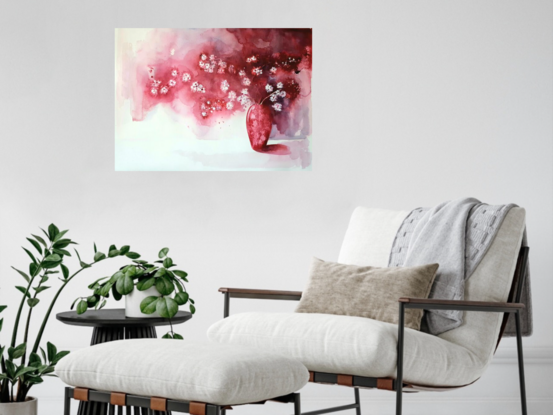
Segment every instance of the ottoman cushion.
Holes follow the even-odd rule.
[[[137,339],[116,341],[92,346],[73,352],[64,358],[57,364],[56,373],[62,381],[72,386],[146,396],[154,396],[186,401],[196,401],[222,405],[244,404],[261,401],[289,394],[300,389],[308,382],[309,374],[306,368],[298,360],[275,353],[239,345],[229,345],[213,343],[196,343],[179,340],[155,339]]]

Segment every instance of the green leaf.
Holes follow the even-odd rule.
[[[97,253],[97,247],[95,243],[94,242],[93,248],[94,246],[94,253]]]
[[[31,366],[32,367],[20,367],[15,374],[14,378],[19,378],[28,373],[36,371],[36,368]]]
[[[189,306],[189,307],[191,314],[195,314],[196,309],[194,305],[191,303]]]
[[[153,314],[156,310],[158,301],[161,297],[154,296],[150,296],[148,297],[147,297],[141,302],[140,307],[141,312],[145,314]]]
[[[154,285],[155,281],[155,278],[153,277],[148,277],[143,279],[142,279],[137,283],[136,288],[140,291],[144,291],[150,288]]]
[[[11,360],[6,360],[5,362],[6,366],[7,374],[9,378],[14,379],[16,371],[15,366]]]
[[[120,255],[124,255],[128,253],[130,250],[130,246],[128,245],[124,245],[126,246],[123,246],[119,249]]]
[[[53,223],[49,225],[48,230],[48,236],[50,241],[54,242],[55,238],[59,233],[59,230]]]
[[[98,309],[102,309],[106,304],[106,300],[104,299],[100,305]]]
[[[117,250],[116,246],[112,244],[112,246],[111,244],[108,250],[108,252],[113,250]]]
[[[61,264],[60,267],[61,267],[64,279],[67,279],[69,276],[69,271],[68,267],[63,264]]]
[[[9,347],[8,353],[10,356],[10,360],[12,360],[20,358],[25,354],[26,348],[26,343],[23,343],[14,348]]]
[[[49,277],[46,275],[44,275],[41,279],[41,283],[43,283],[47,281],[48,281]]]
[[[136,275],[137,269],[135,266],[127,266],[126,269],[125,274],[129,276],[130,277],[132,277]]]
[[[33,254],[27,249],[24,247],[21,248],[26,252],[33,262],[33,263],[37,263],[37,261]]]
[[[69,230],[66,230],[59,232],[54,239],[54,243],[55,242],[61,239],[68,231]],[[74,243],[73,241],[72,243]]]
[[[174,285],[172,281],[166,277],[161,277],[156,279],[155,285],[158,292],[162,295],[167,295],[171,294],[174,290]]]
[[[165,257],[168,253],[169,252],[169,248],[164,248],[160,250],[158,256],[161,259]]]
[[[36,353],[31,353],[29,359],[29,366],[37,367],[41,365],[42,363],[40,356]]]
[[[195,301],[191,298],[188,300],[193,304],[195,304]]]
[[[70,309],[71,310],[73,310],[74,307],[77,301],[78,301],[82,298],[81,297],[77,297],[79,298],[75,299],[73,303],[71,304]]]
[[[43,348],[41,346],[40,348],[41,354],[44,362],[48,361],[47,360],[46,354]]]
[[[165,275],[167,271],[166,269],[162,268],[160,268],[155,274],[154,276],[157,277],[161,277]]]
[[[32,308],[38,304],[40,300],[37,298],[30,298],[27,300],[27,304],[28,304],[30,308]]]
[[[120,254],[119,250],[110,250],[108,254],[108,257],[111,258],[118,256]]]
[[[0,312],[4,311],[7,307],[6,305],[0,305]]]
[[[64,249],[62,249],[54,248],[53,251],[54,252],[62,256],[71,256],[71,253],[68,251]]]
[[[70,353],[69,351],[61,351],[57,353],[51,363],[54,365],[58,363],[60,359],[61,359]]]
[[[183,279],[187,279],[185,278],[189,275],[185,272],[180,270],[173,270],[172,272],[179,277]]]
[[[30,275],[33,277],[37,276],[42,268],[41,266],[36,264],[37,263],[30,263],[29,268]]]
[[[53,248],[57,249],[61,249],[66,247],[70,244],[75,244],[69,239],[61,239],[59,240],[53,244]]]
[[[135,252],[128,252],[125,254],[128,258],[132,259],[136,259],[140,258],[140,254],[139,254]]]
[[[175,300],[169,297],[161,297],[158,301],[156,306],[156,310],[161,317],[166,318],[172,318],[178,311],[178,305]]]
[[[25,273],[17,269],[12,266],[11,268],[18,272],[27,282],[30,282],[30,277]]]
[[[132,292],[134,288],[134,283],[131,277],[127,274],[126,274],[121,278],[119,278],[116,284],[116,288],[118,292],[122,295],[126,295]]]
[[[100,297],[96,295],[92,295],[92,296],[87,297],[86,302],[87,300],[87,306],[90,307],[94,307],[97,303],[99,301]]]
[[[43,238],[39,236],[32,234],[32,236],[46,248],[47,248],[47,244]]]
[[[3,323],[3,319],[4,318],[0,319],[0,332],[2,329]],[[0,353],[0,357],[2,354],[3,353]]]
[[[161,337],[164,339],[171,339],[173,338],[170,332],[167,333]]]
[[[176,294],[174,298],[178,305],[183,305],[187,303],[189,298],[189,297],[188,293],[184,292],[180,292]]]
[[[43,251],[40,245],[39,244],[39,243],[32,239],[28,238],[26,238],[35,248],[41,255]]]
[[[174,333],[173,338],[174,339],[176,339],[183,340],[183,336],[177,333]]]
[[[47,342],[47,349],[48,361],[50,362],[53,360],[57,353],[57,349],[56,346],[49,342]]]
[[[62,258],[57,254],[53,254],[49,255],[45,258],[44,259],[41,264],[43,268],[48,269],[50,269],[55,268],[61,264]]]
[[[163,261],[163,266],[166,268],[170,268],[173,264],[173,262],[171,258],[170,257],[166,257]]]
[[[112,286],[112,293],[113,297],[116,301],[120,301],[122,299],[122,295],[120,294],[116,288],[116,286]]]
[[[77,314],[82,314],[86,312],[88,308],[87,302],[88,301],[82,300],[78,303],[77,308]]]
[[[52,287],[49,286],[40,286],[32,288],[35,290],[37,294],[41,292],[50,288]]]
[[[88,286],[88,289],[92,289],[96,288],[99,282],[106,279],[111,278],[109,277],[103,277],[101,278],[100,278],[95,281]]]
[[[106,255],[104,253],[100,252],[96,252],[94,256],[94,261],[98,262],[106,258]]]
[[[14,287],[19,290],[21,292],[26,296],[29,298],[30,298],[30,295],[26,288],[19,286]]]
[[[102,297],[106,297],[108,296],[111,289],[114,284],[110,282],[108,282],[104,284],[100,290],[99,293]]]

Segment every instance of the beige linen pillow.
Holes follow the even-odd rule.
[[[367,266],[348,265],[323,261],[314,257],[310,273],[310,279],[295,312],[343,315],[364,317],[394,324],[398,324],[398,301],[399,297],[428,298],[439,264],[431,264],[413,267],[404,267],[382,268]],[[419,330],[424,310],[406,309],[405,314],[405,327]]]

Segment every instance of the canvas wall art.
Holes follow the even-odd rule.
[[[115,170],[121,171],[217,171],[310,170],[312,165],[311,87],[312,69],[312,29],[128,29],[116,29],[115,38]]]

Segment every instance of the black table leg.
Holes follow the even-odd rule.
[[[91,345],[95,345],[112,341],[127,339],[157,338],[156,328],[152,326],[139,326],[137,327],[94,327],[91,341]],[[99,402],[79,402],[78,415],[108,415],[108,404]],[[156,415],[171,415],[170,412],[155,411]],[[131,415],[132,407],[126,407],[126,413]],[[139,408],[134,408],[135,415],[139,415]],[[149,410],[142,408],[142,414],[147,414]]]

